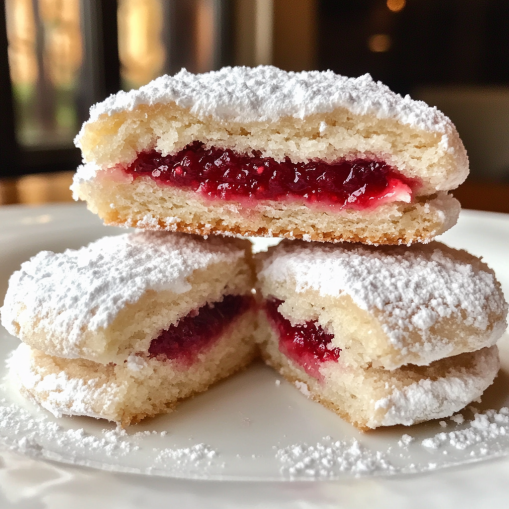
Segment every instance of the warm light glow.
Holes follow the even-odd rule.
[[[196,27],[195,31],[196,51],[196,72],[205,72],[213,68],[214,62],[214,5],[213,0],[200,0],[196,5]]]
[[[76,78],[81,65],[82,55],[80,25],[80,6],[78,0],[61,1],[57,0],[39,0],[36,4],[38,8],[40,28],[43,34],[43,53],[44,69],[46,76],[54,86],[69,87]],[[30,0],[8,0],[5,5],[6,9],[9,60],[11,79],[14,85],[34,85],[41,71],[37,66],[36,47],[37,22],[34,10],[34,2]]]
[[[387,0],[387,8],[393,12],[398,12],[402,10],[405,6],[406,4],[406,0]]]
[[[390,36],[386,34],[375,34],[370,36],[368,40],[368,46],[370,51],[378,53],[382,52],[386,52],[390,49],[392,42]]]
[[[274,13],[274,0],[256,0],[255,5],[255,59],[256,65],[270,65],[272,62],[273,39]]]
[[[163,11],[162,0],[119,0],[118,5],[118,11],[119,55],[122,66],[121,70],[122,78],[127,81],[127,86],[136,88],[149,82],[160,75],[166,58],[166,51],[162,42],[161,37],[163,26]]]

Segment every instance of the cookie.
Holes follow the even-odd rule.
[[[499,369],[498,349],[495,344],[507,327],[507,307],[500,285],[489,267],[476,257],[436,242],[425,245],[397,246],[330,245],[286,240],[257,256],[257,295],[259,306],[257,340],[264,360],[309,397],[323,404],[362,430],[398,424],[409,425],[432,419],[450,416],[478,398],[493,381]]]
[[[255,68],[235,67],[198,75],[183,70],[173,77],[163,76],[137,91],[121,92],[94,106],[76,141],[86,164],[79,168],[72,187],[75,199],[81,199],[108,224],[194,233],[240,236],[270,236],[329,242],[351,241],[372,244],[404,244],[427,242],[456,223],[460,204],[448,193],[464,181],[468,173],[468,158],[454,125],[441,112],[421,102],[399,96],[367,75],[353,79],[326,72],[288,72],[265,66]]]

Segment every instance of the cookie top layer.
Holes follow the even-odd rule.
[[[391,118],[418,129],[446,134],[454,137],[458,136],[454,125],[443,113],[421,101],[412,100],[408,95],[403,97],[393,92],[384,84],[374,81],[369,74],[354,78],[343,77],[331,71],[287,72],[272,66],[252,67],[228,67],[202,74],[194,74],[183,69],[174,76],[165,75],[140,88],[129,92],[122,91],[91,107],[91,123],[104,114],[111,115],[122,111],[131,110],[142,104],[149,105],[174,102],[181,107],[188,108],[199,117],[211,116],[218,119],[241,122],[274,121],[286,116],[302,118],[319,113],[328,113],[339,107],[345,108],[356,114],[371,114],[381,118]]]
[[[418,331],[425,338],[427,332],[442,319],[452,319],[484,331],[490,328],[496,329],[499,336],[506,328],[507,306],[500,286],[492,270],[479,259],[463,251],[452,249],[438,242],[408,247],[374,247],[355,245],[319,245],[296,241],[292,242],[284,241],[269,253],[263,261],[259,277],[278,281],[295,280],[297,292],[313,289],[323,296],[338,297],[343,294],[349,295],[358,307],[371,313],[377,313],[383,329],[394,346],[404,349],[409,331]],[[492,323],[497,316],[497,324]]]
[[[107,327],[127,304],[136,302],[148,290],[160,291],[167,290],[180,294],[192,289],[187,279],[194,271],[206,268],[213,264],[234,262],[245,255],[246,240],[211,238],[207,239],[185,234],[175,234],[160,232],[142,232],[102,238],[78,250],[66,250],[63,254],[44,250],[22,265],[20,270],[11,275],[9,286],[1,312],[2,324],[11,334],[16,335],[21,313],[23,322],[35,323],[39,321],[50,322],[53,331],[71,343],[77,341],[84,329],[95,331]]]

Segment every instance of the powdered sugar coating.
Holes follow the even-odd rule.
[[[174,76],[162,76],[137,90],[126,92],[121,91],[90,108],[90,121],[94,121],[104,114],[110,115],[121,111],[130,110],[142,104],[150,105],[174,102],[181,107],[188,108],[199,117],[211,116],[215,118],[241,122],[262,121],[273,121],[286,116],[302,118],[318,113],[327,113],[339,107],[346,108],[356,114],[373,114],[380,118],[394,118],[402,123],[427,131],[439,132],[448,135],[457,135],[453,124],[443,113],[421,101],[412,100],[408,95],[403,97],[393,92],[384,84],[374,81],[369,74],[354,78],[343,77],[331,71],[287,72],[272,66],[252,67],[225,67],[220,70],[201,74],[193,74],[184,69]],[[444,138],[443,143],[449,146],[451,141]]]
[[[403,97],[393,92],[384,84],[374,81],[369,74],[354,78],[343,77],[331,71],[287,72],[272,66],[252,67],[228,67],[202,74],[193,74],[184,69],[174,76],[162,76],[137,90],[126,92],[121,91],[90,108],[90,122],[95,122],[102,114],[110,115],[123,111],[130,111],[140,105],[175,103],[180,107],[187,108],[200,118],[209,117],[236,122],[256,122],[275,121],[283,117],[305,118],[311,115],[328,113],[337,108],[344,108],[358,115],[370,114],[382,119],[393,119],[417,129],[442,134],[441,146],[444,151],[454,153],[460,160],[461,166],[468,167],[466,153],[453,123],[435,107],[431,107],[421,101],[412,100],[408,95]],[[80,133],[75,143],[79,146]]]
[[[107,327],[127,304],[136,302],[148,290],[169,290],[179,295],[191,289],[187,279],[195,270],[204,269],[213,264],[234,262],[244,255],[244,249],[237,242],[216,237],[206,240],[191,235],[156,232],[140,232],[102,238],[78,250],[68,250],[63,253],[43,251],[21,266],[10,278],[9,286],[1,312],[3,325],[13,335],[19,335],[19,322],[31,324],[35,327],[51,331],[58,336],[67,338],[62,356],[77,356],[74,347],[78,342],[84,329],[95,331]]]
[[[79,165],[73,178],[73,182],[70,187],[70,189],[72,192],[72,196],[75,201],[79,201],[79,187],[83,184],[87,182],[92,181],[97,176],[97,172],[100,171],[100,166],[93,163],[89,163],[87,164]]]
[[[115,382],[105,384],[93,379],[88,381],[78,378],[69,378],[65,372],[47,374],[43,376],[34,369],[31,359],[31,347],[22,343],[13,354],[10,365],[22,388],[29,391],[46,395],[45,399],[41,398],[36,401],[56,417],[60,417],[64,415],[77,415],[101,418],[102,416],[95,413],[92,408],[93,403],[99,401],[104,402],[104,413],[108,414],[110,408],[122,395],[122,385]]]
[[[428,379],[414,383],[400,390],[394,390],[391,395],[380,400],[375,403],[375,409],[388,409],[381,422],[373,422],[367,425],[376,425],[389,426],[398,424],[411,425],[415,423],[417,416],[420,420],[430,420],[450,416],[481,396],[486,389],[493,383],[500,367],[500,363],[497,346],[479,351],[475,358],[475,365],[468,370],[460,367],[455,368],[446,376],[434,380]]]
[[[454,250],[436,242],[426,245],[387,247],[375,247],[356,245],[323,245],[283,241],[263,261],[259,277],[277,281],[295,280],[297,293],[312,289],[324,296],[338,297],[345,294],[349,295],[358,307],[376,315],[392,345],[403,352],[418,351],[425,364],[447,356],[452,349],[451,340],[433,336],[432,327],[441,320],[447,318],[456,320],[481,332],[487,331],[486,343],[477,347],[491,346],[503,333],[506,328],[507,303],[492,270],[478,259],[463,251]],[[423,338],[425,344],[414,344],[408,336],[415,331]]]

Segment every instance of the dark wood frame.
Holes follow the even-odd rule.
[[[17,168],[18,162],[18,147],[15,136],[15,128],[14,111],[7,48],[7,34],[5,4],[4,0],[1,0],[0,5],[0,110],[2,118],[0,124],[0,177],[14,174]]]

